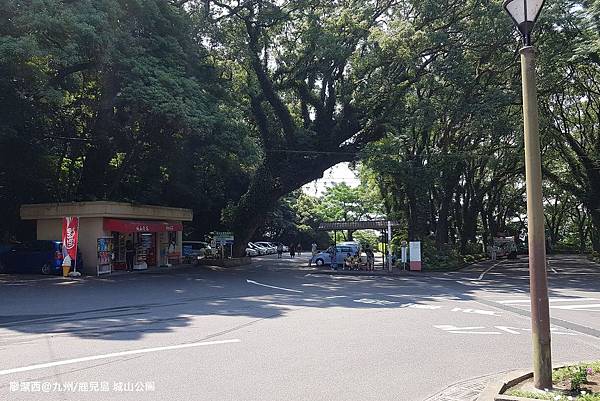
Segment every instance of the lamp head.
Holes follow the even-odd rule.
[[[528,47],[531,43],[531,33],[533,30],[535,23],[544,4],[544,0],[505,0],[503,4],[504,8],[511,17],[523,38],[523,43]]]

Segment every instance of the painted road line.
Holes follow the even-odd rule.
[[[506,326],[494,326],[489,328],[484,326],[459,327],[451,325],[435,325],[434,327],[453,334],[469,334],[492,335],[504,334],[521,335],[519,331],[531,331],[531,328],[521,328]],[[552,326],[551,333],[558,335],[566,335],[575,336],[578,334],[576,333],[560,331],[561,330]],[[482,331],[480,330],[493,329],[496,329],[502,332],[494,331]]]
[[[552,305],[549,307],[553,309],[570,310],[574,310],[595,311],[600,311],[600,304],[585,304],[583,305]],[[594,309],[589,309],[592,308]]]
[[[483,326],[458,327],[452,325],[435,325],[435,327],[449,333],[456,334],[469,334],[492,335],[498,335],[503,333],[494,331],[473,331],[476,330],[485,329],[485,327]]]
[[[303,291],[291,289],[280,287],[269,285],[250,280],[247,279],[246,282],[260,286],[276,289],[283,290],[285,291],[299,293],[303,293]]]
[[[553,272],[558,274],[558,271],[554,268],[551,266],[550,261],[551,260],[547,260],[547,264],[548,268],[550,268],[552,271]]]
[[[564,302],[577,302],[598,301],[598,299],[594,298],[552,298],[553,297],[549,298],[549,303]],[[530,303],[530,299],[521,299],[517,300],[510,300],[494,301],[501,304],[517,304],[522,303],[526,304]]]
[[[373,299],[365,298],[360,298],[362,299],[357,299],[353,300],[354,302],[367,304],[380,305],[390,305],[399,304],[399,302],[384,300]]]
[[[518,328],[507,326],[496,326],[494,327],[505,332],[512,334],[520,335],[521,333],[517,332]]]
[[[500,316],[499,312],[493,311],[475,309],[455,307],[450,311],[453,312],[460,312],[473,314],[477,314],[493,316]]]
[[[125,356],[172,350],[190,348],[203,346],[224,344],[231,343],[237,343],[242,340],[236,339],[229,339],[231,340],[208,341],[183,344],[168,346],[148,348],[97,355],[45,363],[10,369],[0,370],[0,376],[23,372],[48,368],[52,367],[78,363]]]
[[[504,260],[503,260],[496,263],[487,269],[482,273],[481,274],[476,281],[482,280],[485,275],[486,274],[494,268],[500,264],[504,262]]]

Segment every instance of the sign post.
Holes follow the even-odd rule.
[[[216,245],[221,247],[221,258],[224,259],[224,246],[229,245],[230,245],[230,255],[232,255],[232,248],[234,241],[234,234],[231,232],[215,232],[214,239]]]
[[[410,261],[409,266],[411,271],[421,271],[421,245],[420,241],[411,241],[409,243]]]

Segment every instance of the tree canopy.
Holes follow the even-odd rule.
[[[498,235],[523,236],[526,227],[518,37],[499,0],[351,0],[327,2],[312,0],[81,0],[5,0],[0,5],[0,203],[6,217],[0,223],[2,236],[25,236],[28,228],[19,221],[20,204],[107,199],[193,208],[195,217],[186,234],[197,237],[216,229],[232,229],[236,235],[235,252],[242,253],[248,240],[259,237],[315,239],[314,226],[321,219],[352,219],[380,215],[404,222],[408,238],[432,241],[439,250],[450,245],[465,253]],[[547,0],[536,29],[546,217],[550,246],[571,246],[576,250],[600,249],[600,110],[599,1]],[[319,200],[301,193],[299,189],[339,162],[360,162],[362,188],[335,185]]]

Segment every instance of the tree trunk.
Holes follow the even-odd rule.
[[[592,243],[593,250],[600,253],[600,209],[594,209],[590,208],[589,211],[591,219],[591,230],[590,235]]]
[[[244,256],[247,244],[251,239],[257,228],[265,222],[267,215],[275,206],[281,194],[277,189],[277,182],[264,166],[257,171],[257,176],[253,180],[248,190],[243,196],[237,204],[231,224],[233,228],[234,235],[233,256],[238,257]]]

